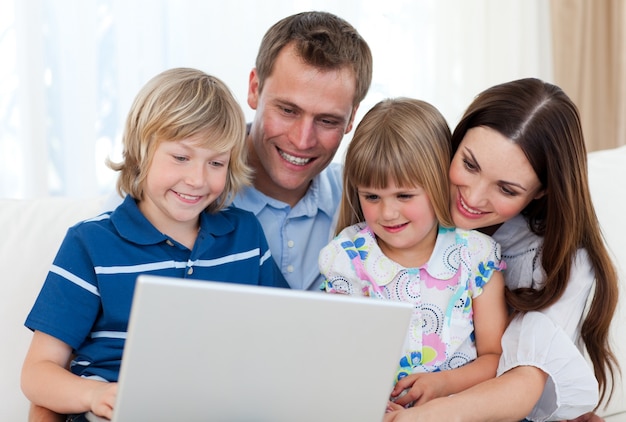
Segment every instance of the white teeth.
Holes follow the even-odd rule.
[[[312,160],[309,158],[302,158],[293,156],[288,154],[281,150],[279,150],[281,157],[292,164],[302,166],[307,164]]]
[[[199,198],[198,196],[194,196],[182,194],[183,193],[178,193],[179,196],[184,199],[189,200],[195,200]]]
[[[470,208],[469,208],[465,202],[464,202],[462,197],[460,197],[460,202],[463,208],[469,213],[479,215],[483,213]]]

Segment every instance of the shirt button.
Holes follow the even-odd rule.
[[[289,240],[287,244],[289,248],[295,247],[294,246],[295,242],[293,240]]]
[[[166,242],[166,244],[170,246],[174,246],[173,242],[169,239],[167,239]]]
[[[187,271],[188,276],[189,275],[192,275],[193,273],[193,267],[189,267]]]
[[[287,268],[287,270],[290,274],[291,273],[294,271],[294,267],[291,265],[290,264]]]

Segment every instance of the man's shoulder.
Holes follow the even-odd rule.
[[[319,192],[320,198],[324,198],[324,201],[330,201],[333,203],[338,203],[343,187],[342,174],[343,176],[343,165],[339,163],[333,162],[326,167],[316,178],[313,186],[315,186]]]
[[[324,180],[326,180],[332,183],[341,185],[342,181],[342,176],[344,167],[342,163],[335,162],[331,162],[319,175],[318,177]]]

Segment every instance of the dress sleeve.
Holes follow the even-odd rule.
[[[568,287],[559,301],[543,311],[526,313],[514,319],[506,330],[502,340],[503,349],[497,374],[499,375],[517,366],[528,365],[539,368],[547,374],[548,378],[541,397],[528,418],[533,421],[560,420],[572,419],[593,409],[598,401],[598,385],[590,366],[576,345],[580,339],[580,326],[587,299],[594,281],[594,277],[586,252],[582,250],[577,254],[572,270]]]
[[[342,242],[346,240],[345,238],[337,237],[321,250],[318,261],[320,272],[324,278],[322,289],[330,293],[337,293],[353,295],[364,295],[364,284],[356,274],[351,258],[342,245]]]
[[[472,275],[470,281],[470,288],[472,291],[472,296],[475,298],[482,294],[483,288],[490,279],[494,271],[502,271],[506,266],[501,256],[501,249],[499,244],[491,237],[475,231],[469,231],[469,236],[467,240],[467,251],[468,257],[461,259],[471,261],[470,268]]]

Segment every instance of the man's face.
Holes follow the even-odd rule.
[[[346,67],[336,70],[321,70],[306,64],[296,55],[292,46],[288,45],[279,53],[271,75],[264,81],[263,90],[259,93],[259,82],[255,69],[251,72],[249,84],[248,103],[256,112],[250,133],[251,142],[250,161],[255,170],[254,184],[257,189],[269,196],[294,206],[305,194],[311,181],[331,162],[344,134],[351,130],[356,109],[352,105],[357,85],[352,70]]]

